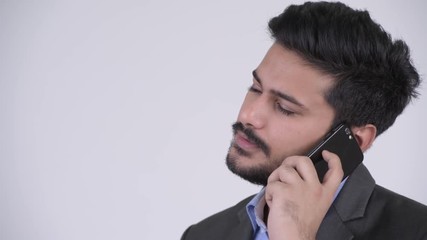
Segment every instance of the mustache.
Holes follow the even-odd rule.
[[[243,132],[247,137],[249,141],[250,141],[253,143],[262,150],[267,157],[269,157],[271,152],[270,148],[261,138],[256,135],[254,131],[250,128],[245,128],[244,126],[241,122],[237,122],[232,125],[233,133],[235,136],[238,131],[239,131]]]

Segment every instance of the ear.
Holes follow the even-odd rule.
[[[370,148],[376,137],[377,130],[375,126],[371,124],[368,124],[363,126],[357,127],[352,127],[352,131],[358,143],[360,148],[361,148],[362,152],[364,152],[369,148]]]

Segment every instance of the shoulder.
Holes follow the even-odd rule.
[[[220,237],[229,236],[231,231],[239,225],[243,226],[249,230],[251,230],[251,226],[250,221],[246,213],[246,205],[253,197],[252,195],[233,206],[215,214],[189,227],[185,232],[182,237],[182,239],[224,239]]]
[[[372,237],[377,235],[382,237],[387,236],[387,239],[423,239],[427,238],[427,206],[392,191],[376,184],[368,203],[364,218],[363,225],[358,224],[356,220],[355,225],[361,227],[358,229],[364,229],[366,236]]]
[[[343,223],[356,239],[427,239],[427,206],[413,200],[376,184],[369,172],[362,163],[353,173],[350,177],[335,201],[333,211],[331,211],[337,213],[330,216],[337,217],[338,221]],[[328,235],[335,228],[325,225]]]
[[[372,194],[371,198],[371,202],[374,208],[385,210],[384,214],[388,213],[391,214],[403,216],[407,216],[413,218],[419,218],[425,220],[426,226],[427,228],[427,206],[423,204],[404,196],[383,187],[379,185],[376,185]]]

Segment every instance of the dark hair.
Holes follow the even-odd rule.
[[[361,126],[367,124],[372,124],[376,126],[378,136],[391,126],[410,101],[418,95],[416,89],[420,83],[419,75],[411,62],[408,46],[401,40],[393,41],[388,33],[383,30],[381,26],[374,22],[367,11],[355,10],[341,3],[319,2],[308,2],[302,5],[291,5],[280,15],[271,19],[269,25],[272,36],[278,44],[297,53],[310,64],[327,74],[333,76],[336,80],[335,84],[326,95],[327,102],[335,109],[336,117],[335,122],[345,122],[352,126]]]

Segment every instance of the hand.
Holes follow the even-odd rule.
[[[333,197],[343,177],[343,172],[340,160],[338,156],[328,151],[324,150],[322,156],[328,164],[329,169],[324,178],[322,184],[319,180],[316,171],[312,162],[308,157],[298,156],[289,157],[284,160],[281,166],[274,171],[269,177],[265,196],[269,209],[267,224],[270,240],[277,240],[286,239],[297,240],[314,240],[319,227],[322,221],[333,201]]]

